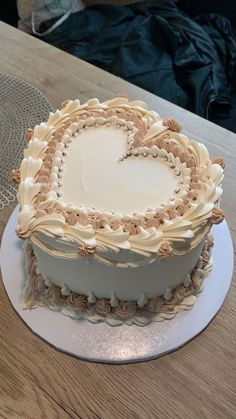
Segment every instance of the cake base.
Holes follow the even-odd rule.
[[[197,298],[196,302],[191,310],[179,312],[174,319],[161,322],[153,322],[144,327],[124,325],[117,327],[111,327],[105,323],[94,324],[86,320],[77,321],[63,315],[59,312],[50,310],[46,307],[40,307],[35,310],[22,310],[22,294],[25,281],[24,255],[21,241],[15,235],[16,220],[18,209],[16,209],[9,220],[3,236],[1,252],[1,266],[4,285],[12,304],[18,313],[31,329],[35,333],[58,349],[86,360],[113,363],[122,363],[142,361],[160,356],[179,348],[203,330],[221,307],[230,285],[233,267],[233,249],[230,234],[226,222],[212,229],[215,243],[212,252],[214,263],[213,269],[204,282],[204,290]]]

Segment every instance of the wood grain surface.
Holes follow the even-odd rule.
[[[118,366],[106,365],[84,362],[57,351],[33,334],[21,320],[12,307],[0,280],[0,418],[96,418],[113,419],[157,418],[236,419],[236,341],[235,337],[236,307],[235,280],[220,311],[207,328],[196,338],[179,350],[156,360],[143,363]],[[236,239],[236,193],[235,188],[236,166],[236,135],[163,100],[118,78],[111,75],[0,22],[0,71],[14,75],[30,83],[43,92],[56,108],[65,99],[78,97],[83,101],[93,97],[108,99],[120,92],[127,92],[129,97],[143,99],[164,117],[173,116],[184,126],[184,132],[207,145],[212,157],[223,156],[226,161],[226,167],[222,205],[228,221],[233,239]],[[0,237],[14,205],[0,212]]]

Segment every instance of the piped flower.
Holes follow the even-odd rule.
[[[69,100],[67,100],[61,103],[61,107],[62,109],[66,107],[65,106],[71,101]]]
[[[130,317],[135,314],[135,313],[137,309],[137,305],[135,301],[119,301],[119,302],[115,308],[114,310],[114,314],[119,318],[125,318]]]
[[[163,125],[168,127],[171,131],[178,132],[180,132],[182,128],[182,127],[175,119],[171,118],[168,118],[163,120]]]
[[[211,249],[214,245],[214,240],[212,234],[209,233],[207,236],[207,248],[208,252],[210,248]]]
[[[212,160],[212,164],[217,164],[221,166],[223,170],[225,167],[225,162],[223,157],[218,157],[213,159]]]
[[[64,298],[61,294],[61,289],[60,287],[53,284],[54,285],[52,285],[44,290],[44,298],[47,300],[49,300],[49,303],[53,305],[61,305],[65,303],[65,299]]]
[[[29,141],[30,141],[33,136],[34,130],[31,128],[29,128],[26,132],[25,136],[28,142]]]
[[[212,213],[210,219],[211,223],[214,224],[220,224],[224,219],[224,214],[222,210],[220,208],[214,207],[212,211]]]
[[[16,229],[16,233],[18,237],[22,239],[26,239],[29,238],[31,233],[30,233],[29,229],[23,226],[23,227],[19,225],[18,225]]]
[[[97,314],[106,315],[111,312],[111,306],[108,299],[104,298],[98,298],[95,304],[95,311]]]
[[[163,260],[171,256],[172,254],[172,247],[169,241],[164,241],[160,246],[157,253],[160,258],[161,259]]]
[[[67,302],[69,307],[76,311],[85,311],[87,307],[87,297],[78,293],[75,292],[71,292],[69,296],[67,298]]]
[[[183,301],[184,299],[192,294],[192,290],[191,288],[187,288],[182,285],[180,285],[175,288],[173,295],[174,302],[178,304],[179,303]]]
[[[18,169],[16,170],[12,170],[10,176],[11,180],[16,183],[19,184],[21,180],[20,175],[20,170]]]
[[[93,255],[95,251],[95,247],[84,244],[82,244],[79,248],[79,255],[82,256],[91,256]]]
[[[72,226],[77,224],[78,220],[78,218],[76,214],[75,213],[71,213],[69,214],[68,215],[66,220],[67,222],[67,224]]]

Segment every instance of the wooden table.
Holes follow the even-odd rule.
[[[58,352],[32,333],[16,314],[7,297],[1,281],[0,291],[0,417],[7,418],[113,418],[123,419],[130,418],[166,418],[227,419],[236,417],[236,341],[235,337],[236,307],[235,282],[231,287],[222,309],[207,328],[196,338],[181,349],[159,359],[144,363],[119,366],[105,365],[84,362],[62,353]],[[11,27],[0,22],[0,71],[14,75],[32,84],[44,93],[55,107],[65,99],[78,97],[83,101],[95,96],[105,100],[120,92],[127,92],[130,98],[141,98],[164,117],[173,116],[184,126],[184,132],[206,144],[212,156],[222,155],[226,162],[226,169],[222,207],[226,214],[233,238],[236,238],[235,214],[236,208],[235,178],[236,174],[236,135],[124,81],[92,66]],[[0,236],[13,208],[12,206],[0,212]]]

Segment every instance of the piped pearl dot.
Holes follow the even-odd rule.
[[[165,291],[164,296],[163,294],[163,298],[167,301],[171,300],[172,296],[173,296],[173,294],[170,288],[167,288]]]
[[[187,274],[183,282],[183,284],[185,287],[189,287],[191,283],[191,279],[190,274]]]
[[[176,188],[174,192],[177,193],[181,192],[180,191],[180,188]]]
[[[143,157],[147,157],[148,154],[146,153],[148,152],[144,152],[142,153]]]

